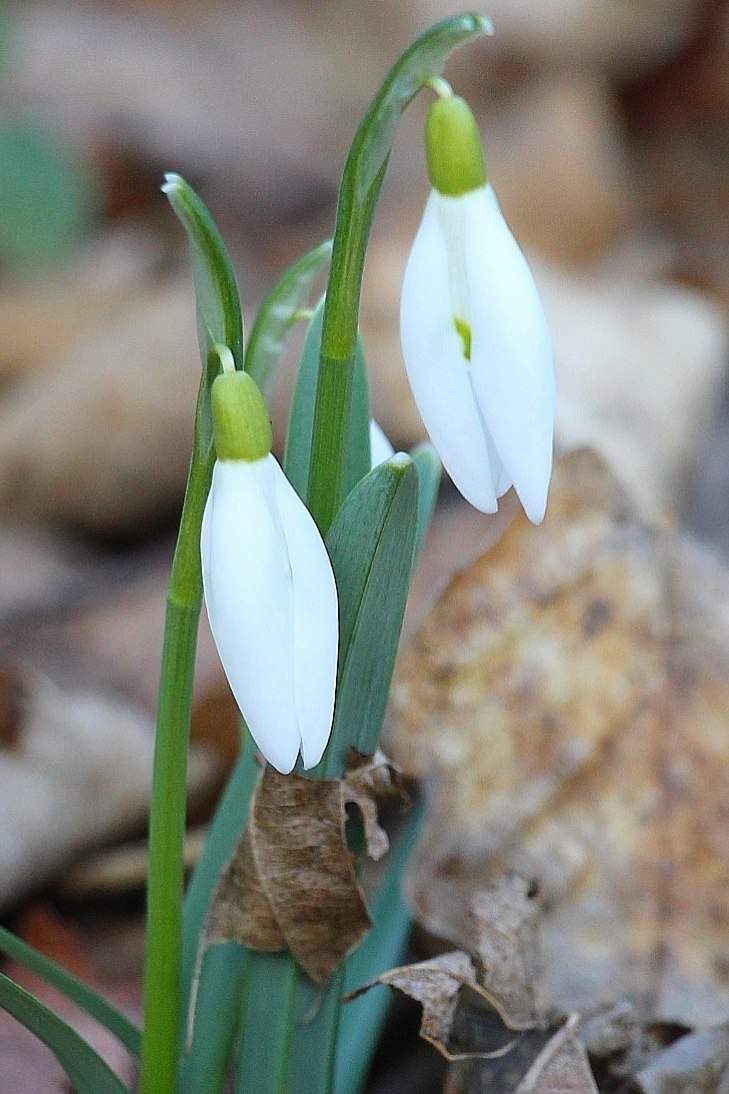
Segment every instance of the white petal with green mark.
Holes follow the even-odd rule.
[[[201,547],[204,591],[211,629],[229,684],[254,739],[267,760],[284,775],[293,769],[301,749],[306,767],[319,760],[331,731],[336,671],[338,632],[336,587],[326,550],[314,522],[271,454],[259,460],[217,461],[202,526]]]

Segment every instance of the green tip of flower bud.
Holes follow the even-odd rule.
[[[264,458],[270,453],[272,445],[272,431],[267,409],[262,395],[254,380],[247,373],[240,371],[231,372],[227,371],[217,376],[211,387],[211,400],[215,449],[219,460],[242,460],[253,461]]]
[[[426,152],[429,178],[434,189],[445,196],[457,197],[484,186],[486,182],[486,173],[480,136],[475,118],[466,101],[457,95],[438,99],[431,105],[427,119],[425,133]]]

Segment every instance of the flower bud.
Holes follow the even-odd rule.
[[[458,96],[451,95],[437,100],[430,107],[426,123],[425,138],[428,173],[433,188],[444,196],[457,197],[484,186],[486,182],[486,173],[480,135],[474,115],[465,100]]]

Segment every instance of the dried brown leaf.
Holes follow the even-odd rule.
[[[726,852],[729,698],[729,577],[714,561],[669,529],[640,522],[627,495],[596,456],[583,450],[557,466],[545,525],[537,529],[518,517],[498,544],[452,583],[400,661],[391,704],[396,721],[395,758],[407,771],[438,776],[431,819],[411,867],[408,888],[417,914],[428,927],[469,950],[471,900],[488,879],[513,873],[536,881],[545,903],[540,925],[542,975],[537,986],[540,1000],[568,1012],[631,997],[642,1019],[709,1024],[729,1019],[729,860]]]
[[[315,983],[324,985],[341,960],[365,935],[371,923],[354,872],[345,837],[341,787],[338,780],[315,780],[296,775],[284,776],[267,766],[254,793],[247,829],[221,879],[205,926],[204,947],[233,938],[255,949],[270,951],[288,949]]]
[[[597,1094],[597,1088],[589,1065],[584,1047],[575,1037],[577,1021],[573,1016],[550,1041],[540,1054],[517,1089],[516,1094]]]
[[[653,1061],[635,1076],[635,1083],[642,1094],[675,1094],[680,1091],[695,1094],[714,1094],[729,1087],[729,1026],[722,1026],[699,1031],[683,1037],[655,1057]]]
[[[387,851],[387,839],[377,822],[375,798],[395,791],[394,772],[381,753],[369,760],[358,756],[349,775],[343,780],[316,780],[297,775],[283,776],[268,766],[261,775],[252,800],[247,828],[221,878],[205,924],[199,958],[212,944],[234,939],[257,950],[272,952],[288,949],[315,984],[324,985],[342,960],[364,937],[371,923],[345,838],[346,805],[354,802],[362,812],[366,841],[374,858]]]
[[[355,804],[360,811],[368,855],[377,862],[385,855],[389,848],[389,840],[386,833],[379,823],[378,818],[377,802],[383,798],[393,796],[407,800],[398,771],[389,762],[381,751],[377,751],[373,757],[367,757],[353,751],[350,755],[350,766],[343,786],[344,800],[345,804]]]
[[[21,740],[24,712],[28,697],[28,684],[21,671],[15,666],[0,664],[0,749],[13,750],[18,748]]]
[[[515,874],[508,874],[487,888],[475,893],[472,899],[472,933],[468,948],[478,963],[480,984],[495,1001],[508,1026],[513,1029],[528,1028],[534,1025],[536,1018],[535,987],[538,979],[539,957],[537,932],[539,907],[535,899],[536,894],[529,882]]]
[[[456,1058],[448,1050],[459,994],[464,985],[479,991],[476,979],[476,970],[469,955],[461,951],[453,951],[430,960],[389,970],[360,987],[346,997],[347,1001],[354,999],[376,985],[384,985],[395,988],[421,1004],[423,1009],[420,1036],[431,1044],[448,1060]]]

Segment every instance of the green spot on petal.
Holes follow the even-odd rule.
[[[470,362],[471,358],[471,341],[472,337],[470,325],[464,320],[459,317],[454,317],[454,324],[458,334],[461,339],[463,347],[463,353],[466,361]]]

